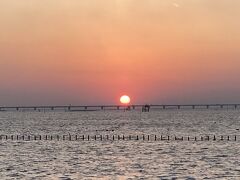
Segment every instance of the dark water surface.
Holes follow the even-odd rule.
[[[230,179],[240,179],[240,141],[185,141],[83,141],[22,141],[0,140],[0,179],[116,179]],[[105,134],[113,135],[116,134],[148,134],[185,136],[218,135],[240,135],[240,110],[163,110],[161,111],[153,111],[149,113],[142,113],[137,111],[123,112],[117,111],[81,112],[0,112],[0,134],[10,134],[28,135],[49,134],[54,135],[71,134],[88,135]]]

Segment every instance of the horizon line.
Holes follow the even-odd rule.
[[[57,107],[61,108],[62,107],[129,107],[127,106],[134,107],[141,107],[146,105],[153,106],[231,106],[240,105],[240,103],[202,103],[180,104],[152,104],[146,103],[144,104],[117,104],[93,105],[71,105],[73,104],[65,105],[21,105],[7,106],[1,105],[0,108],[35,108],[33,107],[42,108],[46,108]]]

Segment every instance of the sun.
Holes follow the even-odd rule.
[[[131,101],[129,96],[125,95],[123,95],[122,97],[121,95],[120,102],[123,104],[129,104],[130,102]]]

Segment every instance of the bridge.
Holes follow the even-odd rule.
[[[90,105],[86,105],[76,106],[72,105],[60,106],[0,106],[0,111],[95,111],[114,110],[137,110],[148,111],[154,109],[162,110],[169,109],[240,109],[240,104],[171,104],[165,105],[149,104],[145,104],[143,105],[93,105],[95,106]]]

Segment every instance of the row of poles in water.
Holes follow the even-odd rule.
[[[104,141],[108,140],[113,141],[124,141],[131,140],[140,141],[138,140],[147,141],[238,141],[239,137],[236,135],[228,135],[222,136],[224,135],[218,136],[214,135],[204,136],[183,136],[179,137],[175,136],[152,135],[72,135],[67,135],[17,135],[0,135],[0,140],[10,140],[15,141],[13,140],[20,141],[36,141],[47,140],[68,141]]]

